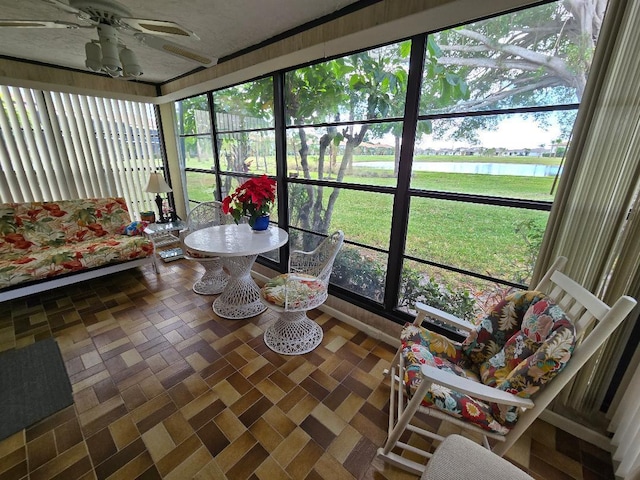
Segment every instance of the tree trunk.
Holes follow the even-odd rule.
[[[347,171],[348,165],[352,164],[353,158],[353,152],[355,148],[361,144],[369,127],[368,125],[363,125],[358,133],[354,135],[348,134],[346,130],[343,132],[344,136],[347,140],[343,157],[337,174],[336,181],[341,183]],[[327,234],[330,225],[333,209],[339,195],[339,189],[334,187],[328,201],[327,206],[322,224],[322,228],[317,230],[323,233]]]
[[[305,185],[305,189],[307,193],[307,199],[301,206],[299,213],[299,217],[300,227],[306,229],[310,229],[310,214],[312,206],[314,202],[314,187],[311,185]],[[300,157],[300,161],[303,172],[304,178],[308,180],[311,178],[308,160],[308,153],[309,149],[307,141],[306,131],[302,128],[299,128],[298,131],[301,143],[299,151]]]

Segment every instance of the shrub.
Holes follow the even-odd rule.
[[[398,304],[399,308],[412,309],[416,302],[420,301],[429,305],[470,321],[475,317],[476,303],[474,298],[467,289],[455,289],[448,285],[442,284],[420,272],[409,268],[404,268],[401,277],[401,288]],[[356,249],[343,247],[335,262],[331,279],[333,283],[344,288],[361,294],[374,301],[382,303],[384,296],[385,270],[384,265],[372,258],[364,256]]]
[[[333,269],[331,279],[333,283],[346,289],[363,295],[382,304],[383,298],[385,275],[384,268],[374,259],[362,256],[358,250],[353,248],[343,247],[336,258]]]

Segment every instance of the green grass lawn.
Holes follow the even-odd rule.
[[[406,254],[514,281],[513,272],[521,270],[527,256],[527,239],[516,230],[522,222],[532,223],[539,232],[543,231],[548,217],[547,212],[414,197],[411,201],[406,247]],[[347,239],[387,250],[390,242],[393,195],[341,189],[334,209],[329,231],[340,229],[346,232]],[[431,190],[548,201],[553,201],[552,189],[553,177],[527,177],[425,172],[414,172],[411,181],[411,189]],[[396,181],[392,172],[368,168],[362,177],[358,168],[345,178],[345,183],[358,183],[370,185],[395,187]],[[201,201],[212,199],[213,175],[187,171],[189,198]],[[529,163],[540,160],[557,162],[557,159],[533,159],[526,157],[471,157],[471,161],[503,161]],[[378,159],[385,156],[361,156],[354,161],[373,158]],[[325,187],[325,203],[333,189]],[[419,161],[434,161],[433,157],[420,157]],[[447,155],[444,160],[451,161],[452,157]],[[469,156],[455,158],[469,160]]]

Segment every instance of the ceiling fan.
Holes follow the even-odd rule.
[[[40,0],[65,12],[73,14],[86,25],[60,21],[20,20],[0,20],[0,28],[61,28],[66,29],[95,28],[99,39],[88,42],[85,46],[86,59],[85,66],[94,72],[103,72],[115,77],[139,77],[143,72],[133,52],[122,42],[120,34],[129,35],[143,45],[198,63],[203,66],[210,66],[215,64],[218,60],[200,54],[181,45],[168,40],[164,37],[199,39],[195,33],[174,22],[168,21],[133,18],[127,8],[112,0],[70,0],[66,3],[60,0]]]

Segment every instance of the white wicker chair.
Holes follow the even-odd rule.
[[[344,232],[338,231],[328,237],[312,252],[291,251],[289,261],[289,273],[277,276],[265,284],[261,290],[261,299],[270,308],[279,313],[278,319],[265,330],[264,339],[267,346],[276,352],[287,355],[296,355],[310,352],[319,345],[323,337],[322,328],[307,316],[306,312],[321,305],[328,298],[328,284],[335,258],[344,241]]]
[[[204,273],[200,279],[193,284],[193,292],[203,295],[212,295],[221,293],[227,284],[228,276],[222,267],[222,262],[220,257],[208,257],[198,253],[190,251],[182,241],[182,247],[184,254],[184,258],[190,260],[200,263],[204,268]],[[231,223],[233,220],[231,216],[226,215],[222,212],[221,203],[217,201],[199,203],[189,214],[187,220],[187,228],[179,233],[181,241],[191,232],[207,227],[212,226]]]

